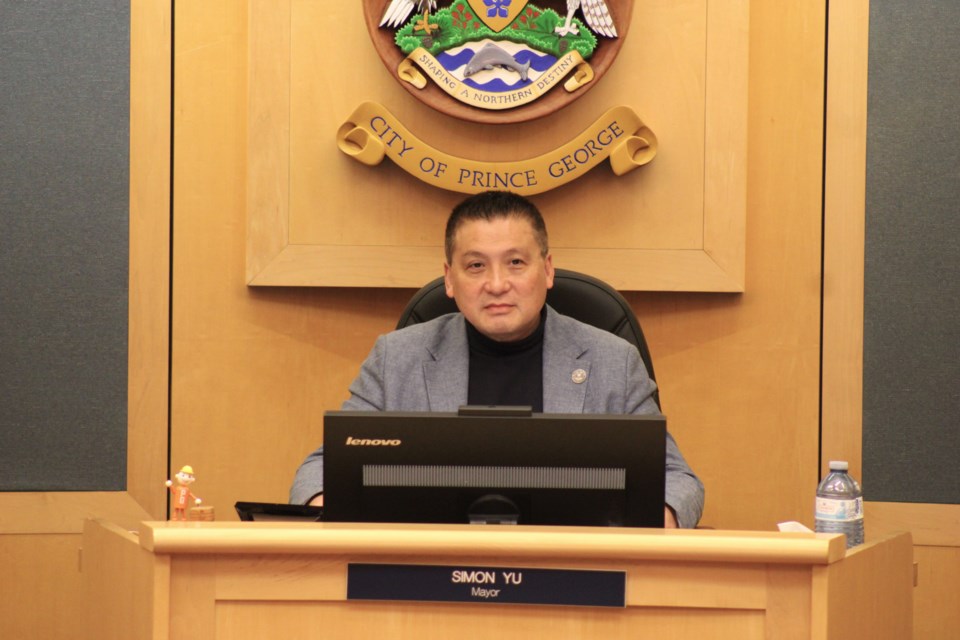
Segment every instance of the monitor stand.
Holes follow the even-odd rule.
[[[514,501],[502,495],[496,494],[487,494],[474,501],[468,509],[468,516],[470,524],[496,524],[517,525],[519,520],[520,510]]]
[[[492,405],[464,405],[459,407],[458,411],[458,415],[463,416],[488,417],[529,417],[533,415],[532,406]]]

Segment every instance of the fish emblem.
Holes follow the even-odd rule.
[[[527,81],[530,62],[519,64],[512,55],[494,43],[490,42],[476,52],[465,67],[463,73],[464,77],[470,77],[482,70],[489,70],[498,67],[510,70],[519,74],[522,81]]]

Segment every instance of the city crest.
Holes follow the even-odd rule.
[[[447,2],[435,0],[364,0],[365,21],[379,56],[400,85],[431,108],[465,120],[490,124],[521,122],[548,115],[574,101],[595,85],[614,61],[629,28],[632,0],[454,0]]]

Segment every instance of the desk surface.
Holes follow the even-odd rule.
[[[480,525],[408,525],[386,524],[214,522],[143,522],[140,529],[140,543],[146,549],[157,554],[246,553],[301,554],[308,553],[347,553],[355,556],[376,555],[414,556],[426,553],[470,557],[495,555],[500,556],[633,560],[641,559],[718,561],[826,565],[845,558],[846,552],[843,536],[832,534],[700,530],[671,530],[649,529]]]

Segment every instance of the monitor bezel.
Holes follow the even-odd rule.
[[[522,513],[518,524],[582,526],[663,527],[665,474],[666,418],[660,414],[636,415],[592,414],[520,414],[494,410],[467,415],[460,413],[416,412],[336,411],[325,412],[324,491],[324,522],[468,523],[468,506],[479,495],[502,495],[513,501]],[[560,489],[474,489],[430,487],[374,488],[363,486],[362,464],[482,465],[501,466],[616,467],[626,469],[626,482],[623,491]],[[385,441],[402,440],[399,446],[346,446],[346,437]]]

